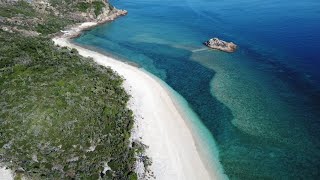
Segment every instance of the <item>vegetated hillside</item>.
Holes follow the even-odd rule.
[[[84,1],[69,1],[51,0],[49,5],[44,6],[50,10],[44,12],[38,6],[39,1],[29,3],[25,1],[1,1],[0,6],[0,144],[0,164],[13,170],[16,178],[27,177],[34,179],[97,179],[101,177],[109,179],[137,179],[134,169],[137,153],[141,152],[141,146],[134,142],[133,146],[129,140],[133,122],[133,113],[127,107],[129,96],[122,87],[123,79],[112,70],[98,65],[88,58],[80,57],[76,49],[69,49],[55,46],[49,37],[71,23],[83,21],[71,16],[62,17],[60,13],[69,10],[69,15],[76,14],[80,11],[91,11],[95,14],[99,13],[101,8],[109,9],[109,5],[101,1],[95,1],[91,3]],[[88,16],[83,16],[85,20]]]
[[[90,1],[82,0],[18,0],[20,1],[13,0],[0,0],[0,29],[10,32],[16,32],[23,33],[30,36],[42,35],[46,35],[59,32],[64,27],[73,23],[103,19],[111,14],[115,13],[117,10],[111,5],[103,0],[92,0]]]

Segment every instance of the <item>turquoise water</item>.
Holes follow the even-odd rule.
[[[320,175],[320,53],[320,0],[307,0],[303,1],[293,0],[289,2],[276,0],[265,1],[257,0],[248,0],[244,1],[234,0],[156,0],[152,1],[140,0],[111,1],[116,7],[129,10],[129,14],[111,23],[100,26],[82,35],[75,42],[102,50],[115,56],[137,64],[161,79],[182,96],[186,101],[215,139],[219,151],[221,163],[227,175],[232,179],[317,179]],[[212,37],[216,37],[235,42],[239,47],[238,51],[232,54],[206,49],[201,43]]]

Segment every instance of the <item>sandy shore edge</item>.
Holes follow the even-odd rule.
[[[78,36],[82,31],[98,25],[96,22],[86,22],[73,27],[67,31],[63,31],[63,35],[53,38],[56,45],[77,49],[80,55],[93,58],[93,60],[99,64],[113,69],[125,79],[124,86],[126,90],[132,97],[129,102],[129,108],[132,109],[135,115],[135,127],[131,138],[140,140],[149,147],[146,151],[147,155],[151,158],[153,162],[150,168],[157,179],[191,179],[223,179],[227,177],[218,170],[215,172],[210,172],[203,163],[197,150],[196,143],[190,130],[187,125],[185,120],[176,107],[167,89],[160,84],[156,78],[140,69],[102,54],[77,45],[70,42],[70,38]]]
[[[176,107],[177,103],[172,99],[174,99],[170,93],[168,87],[156,77],[139,68],[92,50],[90,50],[70,42],[70,39],[79,36],[84,31],[101,24],[101,22],[86,22],[71,27],[52,39],[56,45],[77,49],[80,55],[93,58],[94,61],[103,66],[110,67],[125,78],[124,87],[132,97],[129,102],[129,108],[132,109],[135,115],[135,124],[132,135],[132,139],[140,141],[148,146],[147,156],[151,158],[153,163],[150,168],[156,178],[161,180],[182,179],[180,180],[209,179],[227,179],[226,175],[219,168],[215,169],[209,168],[204,164],[197,149],[197,142],[195,142],[194,137],[187,123],[186,115],[182,114],[183,112]],[[0,180],[9,180],[13,179],[13,174],[10,169],[0,168]],[[143,174],[139,170],[139,163],[136,172]]]

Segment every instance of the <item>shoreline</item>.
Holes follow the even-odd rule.
[[[118,57],[112,54],[105,52],[101,49],[93,47],[80,44],[72,41],[73,38],[68,40],[70,43],[75,45],[98,53],[116,60],[139,69],[156,80],[167,92],[173,103],[175,107],[181,116],[185,121],[186,124],[190,131],[195,143],[196,148],[200,156],[200,158],[205,165],[206,169],[212,170],[214,171],[209,171],[210,177],[220,177],[216,179],[228,179],[227,175],[224,172],[222,165],[219,160],[219,151],[213,136],[210,132],[205,126],[200,119],[197,114],[193,112],[184,98],[158,77],[152,74],[144,69],[139,65],[124,59]],[[186,106],[182,106],[181,104],[186,104]],[[135,140],[139,140],[137,137]]]
[[[134,111],[135,119],[135,126],[133,134],[133,139],[137,139],[141,141],[149,147],[146,151],[147,156],[152,159],[153,163],[150,167],[157,179],[216,179],[227,178],[219,164],[215,168],[208,167],[208,162],[203,162],[207,157],[201,157],[199,150],[199,142],[201,138],[191,132],[196,127],[190,127],[191,121],[186,119],[182,112],[183,110],[179,109],[172,96],[170,90],[163,85],[157,78],[139,68],[105,55],[101,53],[90,50],[86,48],[70,42],[71,39],[80,35],[83,30],[90,29],[100,24],[95,22],[86,22],[74,27],[68,31],[64,31],[64,35],[53,38],[55,44],[77,49],[80,55],[87,57],[92,57],[98,64],[109,67],[124,77],[124,88],[132,97],[129,103],[129,108]]]
[[[53,39],[60,36],[68,37],[70,39],[76,38],[81,35],[84,31],[88,31],[95,27],[106,23],[111,22],[120,17],[123,16],[127,15],[129,13],[125,10],[123,10],[115,9],[116,12],[110,15],[104,19],[99,19],[101,20],[87,22],[75,24],[66,27],[67,30],[61,30],[60,32],[53,34],[55,35],[51,38]]]
[[[169,95],[172,100],[173,104],[184,120],[192,136],[198,153],[202,162],[208,171],[211,178],[214,177],[214,179],[223,180],[227,180],[228,176],[225,173],[222,165],[219,160],[219,152],[218,147],[216,143],[212,134],[203,123],[198,116],[193,110],[190,111],[191,108],[186,100],[178,93],[169,86],[160,80],[162,82],[159,82],[163,88],[167,90]]]

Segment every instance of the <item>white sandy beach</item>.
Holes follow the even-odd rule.
[[[157,179],[164,180],[195,180],[218,179],[225,176],[215,172],[209,172],[202,161],[196,147],[194,139],[182,116],[174,105],[173,101],[170,97],[168,91],[152,76],[140,69],[94,51],[89,50],[71,43],[69,41],[68,37],[73,36],[73,33],[77,33],[82,29],[95,25],[95,23],[85,23],[70,31],[64,33],[68,35],[54,38],[54,42],[58,45],[77,49],[80,55],[87,57],[91,57],[99,64],[113,69],[125,79],[124,86],[127,92],[132,95],[129,105],[135,115],[135,123],[136,127],[133,134],[133,138],[141,138],[141,141],[149,147],[146,152],[148,157],[152,159],[151,169]]]

